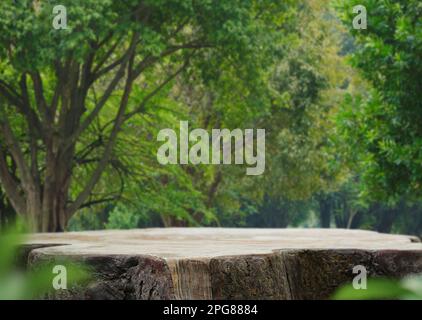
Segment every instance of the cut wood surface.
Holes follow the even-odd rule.
[[[338,286],[353,279],[353,267],[357,265],[366,266],[369,276],[401,277],[422,272],[422,245],[416,237],[381,234],[369,231],[333,229],[235,229],[213,228],[173,228],[169,229],[143,229],[119,231],[97,231],[31,235],[27,241],[26,258],[29,267],[42,260],[60,259],[64,256],[85,262],[95,268],[95,279],[86,288],[58,293],[54,298],[67,299],[77,298],[82,299],[327,299]]]

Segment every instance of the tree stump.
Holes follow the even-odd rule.
[[[95,277],[87,287],[62,292],[54,297],[60,299],[326,299],[341,285],[354,279],[353,268],[358,265],[366,267],[369,276],[401,277],[422,272],[422,245],[416,237],[381,234],[369,231],[332,229],[235,229],[213,228],[173,228],[169,229],[144,229],[120,231],[98,231],[32,235],[26,245],[25,261],[29,267],[44,260],[59,260],[65,257],[84,262],[95,269]]]

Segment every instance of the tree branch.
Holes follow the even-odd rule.
[[[5,191],[7,196],[16,212],[20,215],[24,215],[26,212],[26,202],[24,198],[19,191],[18,184],[10,173],[7,163],[6,157],[2,150],[2,148],[0,145],[0,180]]]
[[[41,123],[37,115],[31,107],[28,89],[27,87],[26,72],[21,77],[20,84],[22,99],[22,103],[21,112],[27,120],[29,130],[30,130],[32,135],[37,136],[44,137],[44,132]]]
[[[120,196],[118,195],[107,198],[105,198],[94,200],[92,200],[87,202],[82,205],[81,205],[80,209],[81,209],[94,206],[95,205],[96,205],[109,202],[114,201],[120,198]]]
[[[28,165],[27,165],[19,142],[16,138],[11,129],[5,112],[2,112],[3,116],[0,120],[0,126],[2,130],[5,141],[12,156],[18,168],[21,173],[22,183],[23,181],[23,187],[28,187],[29,185],[33,185],[33,181]]]
[[[124,56],[124,60],[116,74],[110,83],[102,96],[99,101],[91,112],[84,120],[82,123],[68,139],[67,143],[63,149],[65,150],[71,146],[76,140],[80,135],[83,132],[90,126],[92,122],[98,115],[108,100],[110,96],[119,82],[125,75],[125,69],[129,61],[134,54],[136,41],[139,36],[138,34],[134,34],[131,44],[128,49]]]
[[[21,112],[22,108],[22,103],[21,98],[17,92],[10,86],[7,83],[0,79],[0,93],[2,93],[5,98],[13,105],[17,106],[20,110]]]
[[[133,76],[133,64],[135,53],[133,50],[127,67],[127,77],[124,92],[121,98],[119,109],[115,119],[114,126],[110,135],[101,159],[98,164],[91,177],[80,194],[79,194],[74,203],[67,208],[66,215],[68,219],[76,212],[89,196],[97,183],[109,162],[117,139],[117,136],[121,128],[123,122],[126,109],[132,89],[134,79]]]
[[[144,110],[146,105],[151,98],[152,98],[160,91],[170,82],[175,78],[187,67],[190,58],[190,56],[181,67],[175,72],[171,75],[157,87],[146,96],[142,101],[139,106],[132,111],[126,114],[125,117],[125,121],[126,121],[135,115],[143,111]]]
[[[44,93],[44,89],[41,76],[39,72],[38,71],[34,71],[30,73],[33,84],[34,89],[35,99],[38,109],[40,113],[44,119],[45,124],[48,126],[51,124],[51,119],[49,119],[47,109],[47,104]]]

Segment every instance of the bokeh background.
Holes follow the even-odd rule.
[[[344,1],[298,0],[290,1],[236,0],[147,0],[113,1],[109,0],[5,1],[0,2],[0,218],[3,228],[20,216],[35,231],[61,231],[155,227],[208,226],[273,228],[306,227],[371,229],[381,232],[422,235],[422,32],[421,24],[422,2],[415,0],[361,0]],[[266,130],[266,172],[261,176],[245,176],[245,167],[232,165],[219,166],[159,165],[155,154],[162,143],[156,141],[157,133],[164,128],[177,129],[181,120],[189,122],[191,128],[262,128]],[[52,29],[52,7],[58,4],[66,6],[68,29]],[[354,5],[365,5],[369,26],[364,30],[353,29]]]

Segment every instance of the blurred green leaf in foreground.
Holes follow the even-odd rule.
[[[338,289],[336,293],[334,294],[333,299],[338,300],[374,300],[389,299],[412,300],[422,300],[422,275],[417,276],[407,277],[401,280],[395,280],[383,278],[376,278],[368,279],[367,285],[367,289],[363,289],[357,290],[350,284],[344,286]]]
[[[80,264],[65,259],[58,261],[53,261],[38,263],[30,268],[30,271],[18,266],[17,259],[19,255],[19,247],[23,243],[24,239],[23,227],[15,227],[0,233],[0,300],[19,300],[36,299],[41,298],[49,293],[54,293],[53,280],[60,275],[53,271],[56,265],[64,266],[66,271],[65,277],[66,277],[65,283],[67,288],[72,288],[87,281],[90,273],[87,267]]]

